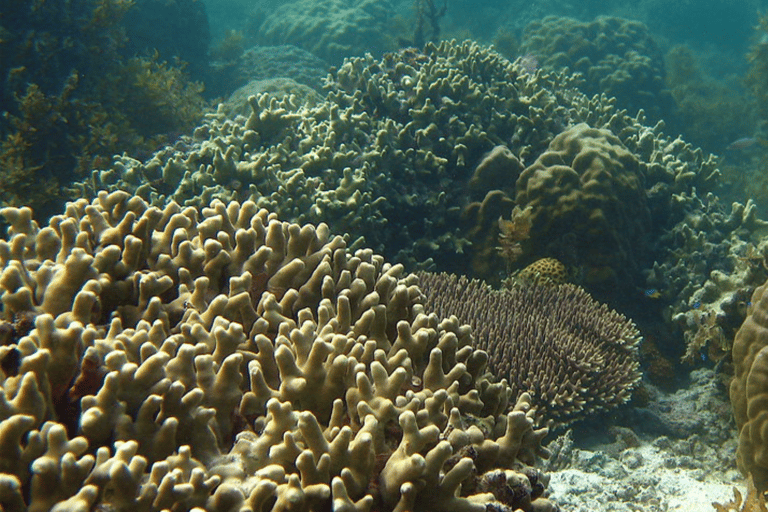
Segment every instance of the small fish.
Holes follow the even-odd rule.
[[[697,309],[697,310],[701,308],[701,301],[698,301],[698,300],[694,302],[692,306],[692,309]]]
[[[526,54],[518,58],[518,62],[522,69],[528,74],[534,74],[539,67],[539,62],[536,56],[530,53]]]
[[[754,137],[743,137],[732,142],[726,147],[726,151],[740,151],[748,148],[760,141]]]
[[[649,298],[652,299],[657,299],[661,297],[661,293],[658,290],[654,288],[649,288],[644,291],[644,295]]]

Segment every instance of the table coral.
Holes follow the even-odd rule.
[[[611,408],[627,402],[640,377],[638,347],[641,337],[635,325],[624,316],[595,301],[582,289],[570,284],[559,284],[541,279],[515,282],[509,290],[494,290],[482,282],[446,274],[436,274],[421,272],[419,276],[427,307],[442,316],[454,316],[474,329],[476,346],[488,352],[490,366],[494,372],[508,379],[516,395],[529,393],[536,410],[536,421],[560,427],[599,411]]]
[[[538,455],[547,455],[539,444],[547,429],[534,429],[530,396],[524,395],[513,401],[506,381],[494,382],[486,371],[487,355],[470,347],[471,331],[454,320],[443,320],[423,307],[415,278],[366,249],[350,252],[341,237],[331,235],[327,227],[286,223],[251,202],[215,202],[201,209],[170,203],[161,210],[123,192],[102,193],[92,202],[78,200],[42,228],[32,221],[29,209],[2,209],[10,227],[8,238],[0,241],[0,284],[4,320],[26,313],[33,317],[34,329],[0,349],[3,375],[0,409],[0,505],[13,510],[89,510],[96,506],[120,510],[315,510],[333,505],[337,510],[487,510],[557,510],[543,495],[546,478],[530,467]],[[17,353],[17,364],[6,364]]]

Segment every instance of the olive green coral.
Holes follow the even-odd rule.
[[[646,25],[639,21],[601,15],[588,23],[571,18],[556,16],[548,16],[543,19],[531,22],[524,31],[520,49],[521,53],[535,56],[544,67],[559,69],[568,68],[571,73],[578,73],[583,82],[581,87],[587,95],[602,94],[616,98],[618,105],[634,114],[642,108],[654,121],[669,117],[675,104],[665,86],[665,72],[662,54]]]
[[[610,131],[592,128],[585,124],[579,124],[564,131],[553,139],[548,150],[520,174],[516,184],[517,192],[515,202],[520,208],[531,208],[531,235],[527,243],[529,253],[539,256],[554,256],[563,259],[568,264],[580,267],[583,282],[593,288],[615,289],[620,282],[639,283],[641,269],[648,265],[650,256],[643,241],[648,240],[652,228],[643,169],[637,157]]]
[[[161,207],[171,200],[187,205],[202,205],[214,198],[243,201],[252,200],[294,222],[326,222],[334,233],[348,233],[352,241],[364,237],[366,245],[384,253],[389,259],[413,265],[438,265],[441,270],[464,269],[488,255],[488,263],[475,275],[495,280],[506,262],[492,250],[498,235],[498,217],[509,218],[515,197],[515,184],[520,170],[544,153],[557,134],[582,121],[599,130],[609,129],[639,161],[645,175],[649,207],[660,230],[682,218],[671,206],[673,194],[711,190],[718,176],[714,161],[680,140],[671,141],[662,134],[663,124],[652,128],[616,109],[608,98],[588,98],[572,88],[568,77],[539,71],[533,75],[489,49],[472,42],[444,42],[439,45],[428,44],[422,52],[411,49],[385,55],[380,61],[371,57],[350,58],[329,78],[326,100],[310,107],[291,97],[278,100],[266,95],[252,98],[249,118],[228,119],[223,111],[209,116],[191,140],[161,150],[146,162],[120,156],[110,169],[94,172],[92,181],[82,184],[85,197],[99,188],[127,190]],[[474,172],[494,148],[514,163],[510,172],[485,176]],[[553,255],[531,253],[530,259]]]

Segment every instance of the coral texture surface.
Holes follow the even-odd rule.
[[[768,490],[768,294],[765,293],[768,288],[768,282],[756,289],[752,297],[752,305],[745,321],[737,333],[733,343],[733,358],[735,374],[730,386],[730,396],[739,433],[739,446],[737,454],[738,467],[744,474],[751,474],[757,489],[762,493]]]

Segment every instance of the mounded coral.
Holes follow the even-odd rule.
[[[468,323],[474,330],[476,347],[488,352],[490,367],[494,373],[508,379],[516,397],[530,394],[538,422],[563,427],[598,411],[612,408],[629,400],[632,390],[640,379],[638,348],[641,337],[635,325],[624,316],[595,301],[586,291],[574,285],[549,282],[519,281],[506,290],[494,290],[482,282],[446,274],[435,274],[420,272],[419,277],[427,308],[445,317],[453,315],[462,323]]]
[[[639,283],[641,269],[648,265],[649,253],[645,250],[651,231],[651,216],[647,202],[645,176],[638,158],[610,131],[592,128],[585,124],[579,124],[557,135],[550,144],[549,149],[519,175],[516,185],[517,193],[515,201],[520,208],[531,208],[531,235],[527,242],[527,253],[537,256],[555,256],[568,264],[580,267],[583,282],[594,289],[615,289],[620,282]]]
[[[1,210],[10,226],[8,239],[0,241],[0,283],[5,344],[0,349],[3,393],[0,397],[0,504],[7,510],[89,510],[96,506],[119,510],[203,509],[208,510],[418,510],[557,510],[543,495],[546,480],[532,467],[547,429],[534,429],[529,395],[512,402],[508,384],[489,380],[486,353],[471,348],[471,330],[452,319],[442,321],[423,307],[415,279],[368,250],[348,251],[342,237],[330,235],[327,227],[285,223],[253,203],[217,202],[200,209],[169,203],[162,210],[124,192],[102,193],[92,202],[80,199],[40,228],[27,208]]]
[[[346,58],[353,55],[360,55],[367,52],[378,54],[393,48],[390,30],[390,21],[396,10],[389,0],[361,0],[353,2],[346,2],[342,0],[298,0],[290,3],[284,3],[269,12],[259,26],[251,29],[257,43],[269,46],[291,44],[299,47],[333,64],[339,64]]]
[[[532,22],[525,28],[520,49],[521,54],[529,54],[535,56],[542,66],[557,70],[567,68],[573,73],[579,73],[583,79],[582,89],[589,95],[602,94],[616,98],[618,106],[634,113],[642,109],[655,121],[667,117],[673,106],[672,98],[665,89],[665,74],[662,53],[642,22],[614,17],[600,16],[590,22],[582,22],[572,18],[553,16],[547,16],[540,20]]]
[[[768,488],[768,441],[766,435],[768,424],[768,407],[765,400],[768,395],[768,294],[765,293],[768,288],[768,281],[754,291],[748,316],[735,336],[732,352],[734,367],[734,377],[730,386],[730,397],[739,434],[739,445],[737,453],[737,462],[740,470],[745,474],[751,475],[758,493],[764,493]]]

